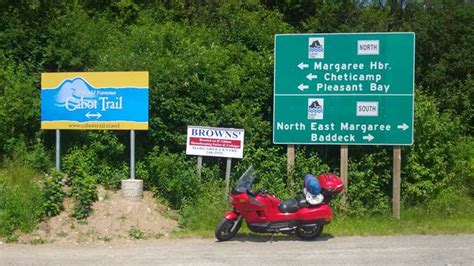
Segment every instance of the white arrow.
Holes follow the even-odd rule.
[[[94,118],[99,119],[102,115],[100,113],[92,114],[89,112],[86,114],[86,117],[90,119],[92,117],[96,117]]]
[[[410,127],[405,123],[401,124],[403,125],[398,125],[397,127],[398,129],[402,129],[404,131]]]
[[[299,85],[298,88],[299,90],[304,91],[304,90],[309,88],[309,86],[308,85],[304,85],[303,83]]]
[[[373,137],[371,134],[367,134],[369,135],[363,136],[363,139],[368,141],[369,142],[374,139],[374,135]]]
[[[304,64],[304,62],[301,62],[301,63],[297,65],[299,69],[300,68],[302,70],[303,70],[308,67],[310,66],[308,64]]]
[[[318,78],[317,77],[317,75],[313,75],[312,73],[309,74],[305,77],[310,80]]]

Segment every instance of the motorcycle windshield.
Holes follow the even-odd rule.
[[[251,188],[253,181],[254,183],[255,177],[255,172],[252,166],[250,166],[239,179],[236,184],[235,191],[239,193],[241,193],[245,192],[250,188]]]

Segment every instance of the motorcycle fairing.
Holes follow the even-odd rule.
[[[333,214],[327,203],[316,206],[309,205],[306,207],[301,208],[296,211],[291,213],[285,212],[281,212],[278,206],[281,202],[280,200],[269,194],[263,195],[259,194],[254,197],[250,196],[246,193],[242,193],[237,195],[233,195],[233,199],[232,204],[237,212],[241,213],[246,219],[248,223],[252,224],[256,223],[271,222],[286,221],[290,220],[294,221],[313,222],[317,220],[323,220],[328,221],[332,220]]]

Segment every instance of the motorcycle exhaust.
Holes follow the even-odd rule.
[[[295,226],[296,227],[292,227],[282,228],[278,230],[278,231],[282,233],[290,233],[294,231],[294,229],[295,231],[297,227]]]

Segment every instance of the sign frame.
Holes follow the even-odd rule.
[[[289,145],[301,144],[304,145],[353,145],[357,146],[364,145],[376,145],[399,146],[408,146],[413,144],[414,140],[414,131],[415,77],[415,59],[416,37],[414,32],[370,32],[368,33],[363,32],[359,33],[316,33],[294,34],[276,34],[274,37],[274,61],[273,94],[273,115],[272,140],[274,144]],[[277,38],[280,36],[300,36],[316,39],[319,37],[347,35],[355,36],[370,35],[381,35],[396,35],[398,34],[413,35],[413,51],[411,81],[412,79],[411,88],[409,95],[397,94],[391,95],[386,93],[386,96],[411,96],[411,120],[409,124],[403,123],[403,125],[395,125],[391,128],[394,130],[401,126],[410,128],[411,133],[409,137],[409,142],[404,142],[400,143],[396,142],[371,142],[371,140],[364,142],[360,141],[352,142],[339,141],[335,142],[307,141],[301,141],[295,140],[294,136],[290,141],[281,141],[276,138],[277,123],[276,118],[276,105],[277,96],[281,96],[277,92],[277,66],[278,62],[277,53]],[[377,95],[365,94],[348,94],[340,96],[343,96],[355,97],[355,102],[372,102],[363,96],[375,96]],[[301,69],[309,67],[315,62],[322,62],[320,57],[306,58],[306,61],[311,61],[307,64],[301,63],[302,65],[294,65]],[[298,93],[299,96],[313,97],[315,98],[321,96],[326,98],[328,94],[316,94]],[[376,54],[364,54],[362,55],[375,56],[379,56],[379,49]],[[302,84],[303,86],[299,89],[304,92],[307,87]],[[353,119],[350,123],[357,123],[357,119]],[[296,79],[295,86],[298,86],[299,83]],[[369,131],[369,138],[373,138]],[[299,58],[295,61],[301,61]],[[385,123],[390,121],[384,120]],[[347,61],[351,61],[350,57]],[[303,122],[308,120],[300,120]],[[311,134],[310,130],[307,131]],[[307,76],[306,78],[311,79]]]
[[[56,129],[65,130],[148,130],[149,126],[149,71],[111,71],[109,72],[49,72],[41,74],[41,129],[46,130]]]

